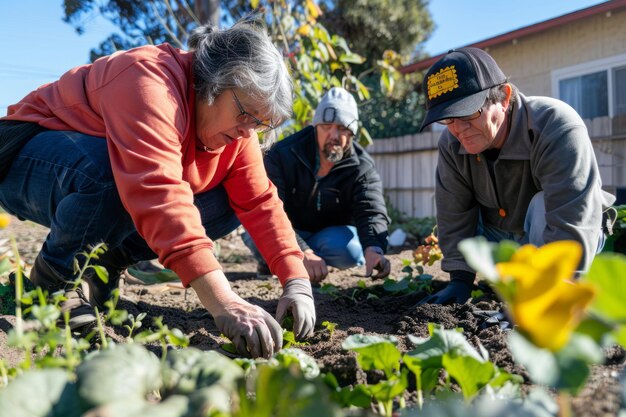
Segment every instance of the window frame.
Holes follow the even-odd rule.
[[[626,66],[626,53],[591,61],[585,62],[570,66],[557,69],[551,71],[551,76],[552,96],[560,99],[560,90],[559,85],[561,80],[572,78],[603,71],[607,72],[608,115],[608,117],[614,118],[615,114],[616,100],[614,88],[614,78],[615,74],[614,69],[621,68]]]

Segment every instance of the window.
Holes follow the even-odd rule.
[[[622,114],[626,114],[626,55],[620,55],[556,70],[552,74],[553,96],[558,98],[568,103],[585,119],[607,116],[613,117]]]
[[[561,80],[559,84],[560,99],[571,105],[579,114],[583,118],[592,118],[604,116],[608,116],[608,100],[607,71],[603,71]]]
[[[614,74],[615,86],[614,90],[615,92],[615,103],[614,114],[617,115],[626,114],[626,66],[614,70]]]

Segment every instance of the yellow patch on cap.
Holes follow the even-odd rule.
[[[455,66],[450,66],[441,69],[437,72],[429,76],[427,82],[428,96],[429,100],[444,94],[445,93],[450,92],[459,87],[457,74]]]

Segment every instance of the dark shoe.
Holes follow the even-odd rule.
[[[260,278],[268,278],[273,276],[273,275],[268,266],[266,263],[259,262],[257,266],[257,277]]]
[[[62,312],[69,311],[69,327],[74,330],[93,324],[96,320],[95,311],[86,299],[81,287],[74,288],[74,282],[65,278],[48,264],[42,257],[41,252],[37,257],[31,270],[29,280],[36,286],[48,291],[49,294],[60,291],[65,291],[64,295],[66,299],[59,304]],[[62,317],[59,322],[64,324]]]
[[[108,274],[108,283],[103,282],[92,268],[88,268],[84,276],[89,288],[89,302],[94,306],[100,309],[104,307],[105,302],[111,299],[113,290],[118,289],[120,278],[126,269],[132,262],[118,249],[114,249],[99,256],[99,259],[91,261],[94,265],[98,265],[105,268]]]

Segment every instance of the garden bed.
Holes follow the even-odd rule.
[[[349,335],[362,334],[398,337],[398,349],[405,353],[413,348],[407,335],[428,337],[428,323],[437,323],[448,329],[460,327],[471,344],[484,346],[495,364],[508,372],[520,375],[525,379],[524,391],[531,387],[526,371],[514,362],[507,344],[508,330],[501,328],[501,323],[491,323],[479,312],[497,310],[503,307],[492,294],[487,293],[467,304],[447,306],[431,305],[415,305],[426,293],[392,294],[381,289],[382,281],[362,277],[364,267],[343,271],[333,270],[325,283],[332,284],[338,291],[330,292],[319,287],[314,288],[317,317],[316,333],[300,348],[315,359],[323,372],[332,372],[342,386],[358,383],[373,383],[382,376],[374,372],[364,373],[357,364],[356,354],[342,349],[341,344]],[[221,347],[224,343],[212,319],[201,305],[192,289],[186,290],[177,282],[155,285],[140,285],[136,283],[125,283],[121,291],[122,300],[119,306],[136,316],[140,312],[148,313],[143,323],[150,324],[153,318],[162,316],[164,324],[172,328],[178,328],[190,337],[190,345],[203,350],[215,350],[227,354]],[[256,265],[238,236],[234,235],[220,241],[220,261],[233,288],[240,296],[274,314],[281,291],[277,278],[262,279],[256,278]],[[605,350],[606,360],[604,365],[594,366],[585,387],[573,401],[574,416],[600,417],[616,415],[621,405],[621,388],[619,381],[624,365],[624,350],[616,347]],[[16,237],[22,258],[31,265],[48,230],[27,222],[14,220],[11,225],[1,232],[3,238],[11,234]],[[21,359],[18,353],[6,347],[6,334],[15,321],[13,316],[0,316],[0,356],[11,364]],[[392,263],[392,275],[398,279],[405,276],[403,260],[413,258],[410,247],[392,252],[388,257]],[[441,288],[447,276],[435,265],[425,270],[435,277],[435,288]],[[114,340],[123,341],[127,331],[122,328],[106,326],[106,334]],[[333,332],[320,324],[325,321],[336,324]],[[413,399],[409,393],[406,398],[410,406]]]

